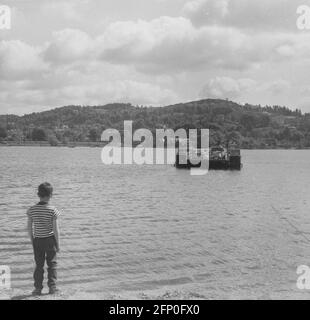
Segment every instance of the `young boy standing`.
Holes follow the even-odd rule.
[[[53,187],[48,183],[43,183],[38,188],[38,197],[40,198],[40,202],[33,206],[27,211],[28,221],[28,230],[29,236],[33,245],[34,253],[34,257],[36,265],[34,273],[34,284],[35,290],[31,293],[34,295],[41,295],[43,287],[44,271],[45,260],[48,268],[48,280],[49,294],[56,294],[58,291],[56,286],[57,276],[57,254],[60,250],[58,219],[60,213],[57,209],[49,204],[51,198],[53,194]]]

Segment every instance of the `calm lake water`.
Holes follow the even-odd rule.
[[[161,295],[173,293],[182,296],[207,299],[216,298],[232,299],[247,298],[310,298],[310,293],[296,288],[297,266],[304,264],[310,266],[310,244],[305,237],[310,238],[310,151],[242,151],[243,170],[239,172],[212,171],[204,176],[190,176],[188,170],[178,170],[171,166],[106,166],[101,163],[100,154],[102,149],[90,148],[48,148],[0,147],[0,264],[11,266],[13,288],[32,290],[33,257],[26,231],[26,209],[36,202],[36,188],[39,183],[49,181],[54,185],[55,191],[53,202],[61,211],[62,252],[59,256],[59,284],[62,289],[77,288],[91,292],[114,293],[128,297],[151,296],[153,291]]]

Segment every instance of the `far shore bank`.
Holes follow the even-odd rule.
[[[71,148],[78,147],[103,147],[108,144],[106,143],[108,142],[70,142],[66,144],[62,143],[58,143],[57,145],[52,145],[48,142],[42,141],[26,141],[28,142],[24,142],[18,143],[20,142],[14,142],[0,143],[0,147],[67,147]]]
[[[66,144],[62,143],[60,143],[56,145],[52,145],[48,142],[42,141],[29,141],[21,143],[15,142],[0,143],[0,147],[46,147],[61,148],[59,147],[66,148],[87,147],[94,148],[101,148],[107,145],[109,143],[105,142],[70,142]],[[258,148],[254,147],[252,148],[239,148],[242,150],[310,150],[310,147],[300,148],[292,147],[274,146],[272,147],[262,147]],[[140,143],[136,143],[137,146]]]

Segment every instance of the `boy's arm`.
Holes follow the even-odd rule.
[[[32,243],[33,243],[33,225],[31,217],[28,216],[27,225],[27,229],[29,237]]]
[[[60,250],[60,243],[59,239],[60,237],[59,226],[58,221],[57,219],[53,219],[53,230],[56,241],[56,248],[58,253]]]

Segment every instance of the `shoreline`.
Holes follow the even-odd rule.
[[[85,288],[78,286],[70,289],[68,288],[60,289],[60,293],[53,295],[48,294],[46,289],[44,289],[41,296],[31,296],[32,287],[28,290],[24,289],[12,289],[5,291],[0,291],[0,301],[7,300],[47,300],[100,300],[115,301],[154,300],[166,300],[164,301],[175,300],[181,301],[186,300],[244,300],[277,300],[282,299],[287,300],[307,300],[309,297],[306,292],[301,292],[296,289],[288,292],[274,291],[270,291],[264,290],[260,292],[255,292],[251,290],[245,290],[237,289],[229,291],[225,293],[215,292],[211,292],[196,285],[192,286],[171,286],[144,290],[122,291],[110,291],[88,290]]]
[[[52,146],[50,143],[46,142],[30,142],[28,143],[11,143],[3,144],[5,143],[0,143],[0,148],[3,147],[41,147],[62,148],[77,148],[81,147],[88,148],[101,148],[107,145],[109,143],[103,142],[75,142],[67,144],[60,144],[56,146]],[[240,148],[240,150],[292,150],[296,151],[297,150],[310,150],[310,147],[302,148],[290,147],[292,148],[278,147],[272,147],[268,148]]]
[[[80,147],[103,147],[108,144],[105,142],[71,142],[67,144],[64,144],[60,143],[57,145],[52,145],[48,142],[42,142],[28,141],[30,142],[22,143],[13,142],[5,143],[0,143],[0,147],[54,147],[52,148],[63,147],[71,148]]]
[[[110,301],[117,300],[168,300],[204,300],[208,298],[205,295],[191,292],[183,289],[185,288],[172,287],[168,287],[153,289],[134,291],[115,291],[110,292],[87,290],[83,288],[76,287],[71,289],[66,288],[62,290],[61,287],[59,293],[55,295],[48,294],[47,289],[44,289],[41,296],[32,296],[31,289],[28,291],[24,289],[12,289],[5,291],[0,291],[0,301],[3,300],[112,300]]]

